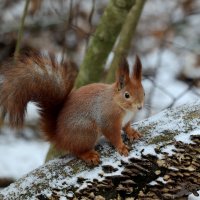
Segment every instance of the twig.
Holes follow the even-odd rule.
[[[200,55],[198,51],[197,53],[197,50],[193,49],[187,47],[172,41],[166,40],[163,41],[167,44],[173,45],[175,48],[181,49],[179,50],[183,51],[183,50],[191,52],[197,55]]]
[[[113,82],[113,81],[115,77],[115,72],[119,62],[120,61],[122,56],[127,55],[130,48],[132,39],[136,30],[137,25],[144,6],[146,0],[137,0],[135,4],[132,7],[128,14],[125,22],[120,33],[119,38],[117,45],[114,50],[114,57],[110,66],[108,74],[106,78],[106,82]]]
[[[20,49],[21,42],[24,30],[25,19],[28,12],[28,8],[30,1],[31,0],[26,0],[23,13],[22,17],[20,21],[20,26],[19,28],[17,41],[15,50],[14,55],[15,60],[17,57],[18,57]]]
[[[91,0],[92,2],[92,6],[91,10],[89,14],[88,21],[90,28],[90,32],[92,32],[92,20],[95,10],[95,1],[97,0]],[[86,40],[86,49],[88,47],[89,39],[89,37],[87,37]]]
[[[90,27],[90,32],[92,29],[92,19],[94,14],[95,8],[95,0],[92,0],[92,7],[89,15],[88,20]]]
[[[67,20],[65,20],[66,22],[64,28],[63,37],[63,41],[62,56],[62,62],[64,61],[65,53],[67,48],[66,45],[65,39],[67,31],[69,26],[72,22],[73,16],[73,1],[71,0],[69,2],[69,9],[70,7],[69,12],[69,14],[67,14]]]

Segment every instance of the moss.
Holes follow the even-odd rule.
[[[88,166],[84,161],[76,159],[74,159],[68,162],[68,166],[71,166],[71,170],[73,171],[70,171],[70,174],[75,175],[73,174],[78,174],[78,173],[87,169],[88,169]],[[69,174],[66,175],[69,176]]]
[[[154,129],[155,131],[155,129],[158,124],[159,123],[151,123],[150,125],[142,126],[138,127],[138,129],[141,133],[147,135],[145,134],[151,133]]]
[[[53,146],[55,145],[51,145],[48,152],[46,156],[45,162],[46,162],[53,159],[54,158],[63,156],[69,153],[66,152],[57,150],[58,149]]]
[[[171,140],[174,140],[172,139],[176,136],[174,135],[177,135],[177,132],[173,132],[168,130],[166,130],[162,133],[161,133],[162,135],[157,136],[153,138],[148,141],[148,144],[157,144],[162,142],[163,143],[167,142]]]
[[[185,115],[183,117],[184,120],[186,121],[194,119],[200,118],[200,109],[190,112],[185,113]]]

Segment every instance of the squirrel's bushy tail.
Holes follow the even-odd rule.
[[[49,54],[45,55],[34,53],[30,53],[20,57],[15,61],[6,65],[1,69],[0,74],[0,110],[2,114],[8,116],[9,123],[13,127],[20,128],[23,124],[27,106],[27,102],[36,102],[39,107],[41,116],[42,128],[47,134],[51,138],[51,132],[55,131],[56,122],[58,113],[62,107],[62,106],[67,95],[71,92],[77,72],[75,68],[75,64],[71,62],[66,62],[60,63],[56,61],[55,57]]]

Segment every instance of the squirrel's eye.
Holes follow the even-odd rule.
[[[127,97],[127,99],[130,98],[130,94],[127,92],[126,91],[124,95],[126,99]]]

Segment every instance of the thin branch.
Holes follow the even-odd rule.
[[[23,13],[22,17],[20,21],[20,26],[19,28],[17,41],[15,50],[14,55],[15,60],[17,57],[18,57],[20,49],[21,42],[24,30],[25,19],[27,15],[28,11],[28,7],[30,2],[30,0],[26,0]]]
[[[92,26],[93,28],[92,24],[92,20],[95,10],[95,1],[97,0],[91,0],[92,2],[92,6],[91,10],[89,14],[88,21],[90,28],[90,32],[92,32]],[[89,37],[87,37],[86,40],[86,49],[88,47],[89,39]]]
[[[119,62],[120,61],[122,56],[127,55],[129,50],[131,46],[131,42],[133,37],[136,30],[136,28],[146,0],[137,0],[135,4],[132,7],[128,14],[125,22],[120,33],[119,40],[114,50],[114,57],[110,66],[108,74],[106,78],[106,82],[113,82],[113,81],[115,77],[115,72]]]
[[[168,44],[172,45],[176,48],[180,49],[181,51],[185,50],[186,51],[191,52],[197,55],[200,55],[200,54],[197,50],[190,48],[186,46],[184,46],[175,42],[167,40],[164,40],[165,43]]]
[[[63,41],[62,56],[62,62],[64,61],[65,53],[66,53],[66,49],[67,49],[65,40],[67,31],[69,26],[70,26],[71,23],[72,25],[73,13],[73,0],[70,0],[69,3],[69,13],[67,13],[67,20],[65,20],[65,24],[63,34]]]
[[[92,7],[89,15],[88,20],[90,26],[90,30],[92,30],[92,19],[94,14],[95,8],[95,0],[92,0]]]

